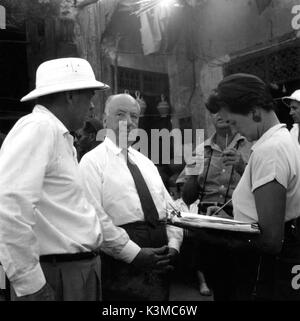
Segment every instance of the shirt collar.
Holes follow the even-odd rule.
[[[62,134],[64,135],[67,133],[69,133],[69,131],[65,126],[50,110],[45,107],[41,105],[37,104],[34,108],[32,112],[35,113],[43,113],[48,115],[57,125]]]
[[[232,140],[228,146],[228,147],[232,147],[236,146],[237,142],[241,141],[245,141],[246,139],[246,138],[238,133],[236,133]],[[217,134],[216,131],[215,133],[206,140],[205,139],[204,146],[206,147],[210,147],[212,148],[215,143],[215,138]]]
[[[122,149],[115,144],[108,136],[106,136],[103,143],[104,144],[115,154],[117,155],[121,153]]]
[[[122,152],[122,148],[121,148],[114,143],[116,142],[113,142],[113,141],[110,137],[106,136],[103,143],[115,154],[117,155],[121,153]],[[131,146],[129,147],[128,148],[128,152],[132,152],[134,150]]]
[[[251,148],[252,152],[253,151],[267,140],[272,136],[278,131],[283,128],[286,128],[286,125],[284,124],[278,124],[274,126],[273,126],[264,133],[256,142]]]

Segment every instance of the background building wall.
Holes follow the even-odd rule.
[[[257,4],[258,0],[239,1],[231,0],[188,1],[187,3],[197,3],[195,7],[189,6],[173,8],[169,15],[171,30],[160,51],[154,54],[145,56],[142,50],[139,19],[124,9],[129,0],[77,0],[76,4],[71,0],[33,0],[29,2],[20,0],[1,0],[0,3],[8,7],[8,19],[14,12],[14,19],[26,25],[29,89],[34,88],[35,70],[42,61],[65,56],[77,56],[85,58],[91,63],[97,78],[113,86],[112,66],[118,66],[141,70],[163,73],[168,73],[170,93],[169,101],[172,107],[172,127],[181,127],[204,128],[208,136],[212,129],[204,104],[210,92],[222,78],[224,65],[239,56],[268,46],[280,44],[281,40],[294,37],[297,33],[291,27],[292,14],[290,9],[299,2],[295,0],[283,0],[263,1],[270,3],[263,12],[259,12]],[[97,93],[94,100],[97,118],[101,118],[103,112],[105,99],[112,91]],[[124,4],[122,10],[116,10],[120,4]],[[117,49],[115,43],[120,36]]]
[[[179,57],[170,57],[168,64],[172,104],[179,114],[191,114],[193,128],[204,128],[206,137],[212,133],[213,129],[205,108],[204,103],[211,91],[223,77],[223,69],[224,65],[240,55],[268,46],[275,45],[279,47],[282,40],[296,37],[296,31],[292,29],[291,22],[293,15],[290,10],[299,1],[285,0],[274,0],[267,6],[263,12],[259,12],[256,0],[243,1],[227,0],[211,0],[200,3],[189,14],[190,27],[196,34],[192,34],[193,40],[197,45],[193,48],[196,52],[193,59],[189,59],[186,53]],[[196,77],[193,73],[192,65],[196,65]],[[182,47],[185,41],[181,40],[177,46]],[[185,33],[185,37],[191,37],[191,32]]]
[[[291,21],[293,16],[291,10],[294,5],[299,4],[299,1],[293,0],[273,0],[267,8],[260,14],[258,9],[256,0],[245,1],[225,0],[210,0],[205,3],[200,11],[199,22],[198,35],[201,40],[203,53],[209,58],[214,58],[221,57],[227,54],[260,45],[265,45],[272,42],[275,39],[292,31]]]

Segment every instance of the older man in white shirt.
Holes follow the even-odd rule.
[[[36,78],[36,88],[20,101],[38,100],[31,114],[22,117],[8,134],[1,148],[0,159],[0,260],[11,283],[13,300],[101,300],[100,263],[99,257],[95,251],[103,241],[100,221],[95,209],[86,199],[79,173],[76,154],[71,133],[81,127],[89,108],[95,90],[107,88],[106,84],[96,81],[92,68],[86,60],[77,58],[62,58],[45,62],[38,67]]]
[[[102,250],[110,255],[103,255],[103,300],[168,300],[168,271],[173,259],[178,252],[182,241],[182,229],[165,225],[166,211],[172,201],[154,164],[146,157],[131,147],[130,131],[138,126],[140,108],[136,100],[128,94],[120,94],[109,97],[106,103],[105,111],[104,126],[107,130],[107,135],[103,143],[82,157],[80,165],[83,174],[86,191],[92,203],[98,208],[103,207],[106,214],[110,217],[119,233],[122,243],[116,240],[114,247],[107,247],[105,241],[102,245]],[[126,131],[122,132],[119,125],[126,122],[127,126]],[[121,139],[128,138],[127,146],[122,146]],[[122,260],[126,263],[115,260],[111,257]]]
[[[296,90],[289,96],[283,97],[282,100],[286,106],[290,107],[290,114],[294,120],[294,124],[290,132],[293,138],[298,146],[300,142],[299,137],[299,133],[300,113],[300,90]]]

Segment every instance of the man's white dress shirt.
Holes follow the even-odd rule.
[[[127,166],[126,160],[121,148],[115,145],[110,138],[106,137],[104,142],[91,151],[84,155],[80,163],[81,172],[84,177],[84,184],[90,200],[98,209],[103,208],[105,213],[108,215],[112,222],[106,220],[102,229],[104,234],[103,241],[101,248],[108,254],[129,263],[133,260],[140,250],[140,248],[137,244],[130,240],[125,230],[118,226],[138,221],[144,221],[144,215],[139,197],[131,174]],[[164,185],[157,169],[153,162],[139,152],[129,146],[128,155],[139,168],[145,180],[157,209],[160,220],[166,219],[166,210],[171,208],[169,204],[173,202]],[[169,247],[179,250],[182,240],[182,229],[172,226],[167,226],[167,232],[169,240]]]
[[[45,278],[39,263],[39,255],[85,252],[93,250],[100,246],[102,239],[101,226],[95,208],[88,202],[82,187],[82,181],[76,157],[76,152],[73,146],[73,138],[63,124],[47,109],[40,105],[36,105],[32,113],[21,118],[7,136],[0,152],[0,260],[18,296],[31,294],[39,290],[45,283]]]

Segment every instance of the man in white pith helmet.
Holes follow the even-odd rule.
[[[101,300],[100,261],[96,251],[102,241],[102,233],[99,218],[94,207],[88,202],[82,189],[73,137],[70,133],[82,127],[95,90],[107,89],[108,86],[96,80],[92,68],[86,60],[78,58],[63,58],[43,62],[36,71],[36,88],[20,100],[23,101],[36,100],[36,104],[32,112],[19,120],[8,134],[1,148],[0,159],[0,260],[10,281],[13,300]]]
[[[294,120],[294,124],[290,132],[295,142],[298,144],[300,143],[299,137],[299,133],[300,113],[300,90],[297,90],[292,93],[292,95],[288,96],[282,98],[283,103],[289,107],[290,109],[290,114]]]

